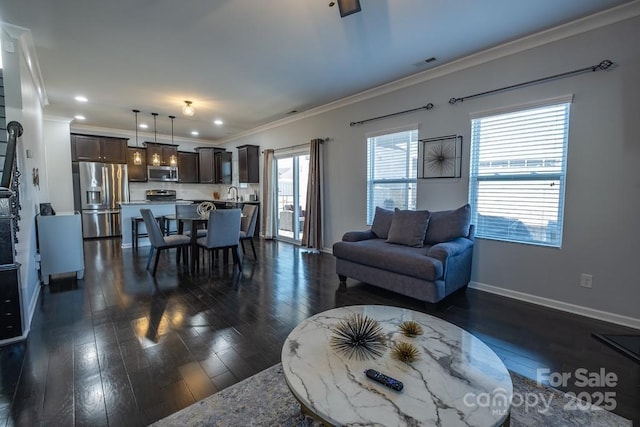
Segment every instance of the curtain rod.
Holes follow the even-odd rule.
[[[600,70],[606,70],[615,64],[610,60],[603,60],[598,64],[583,68],[558,74],[533,80],[526,82],[491,90],[460,98],[450,98],[449,104],[453,105],[457,102],[463,102],[464,100],[500,92],[524,86],[539,83],[558,78],[565,77],[589,71],[594,72]]]
[[[358,125],[361,125],[368,122],[395,116],[408,113],[413,112],[424,109],[429,110],[433,108],[435,104],[429,103],[427,105],[420,107],[403,111],[398,112],[389,114],[368,119],[360,121],[352,122],[350,124],[351,127]]]
[[[279,148],[277,149],[273,149],[274,153],[281,151],[291,150],[293,149],[310,145],[310,141],[309,143],[293,145],[293,146]],[[318,138],[316,139],[320,139],[321,143],[323,143],[330,140],[329,136],[324,138]],[[265,149],[261,152],[264,153]]]

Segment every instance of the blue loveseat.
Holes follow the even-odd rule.
[[[346,232],[341,241],[333,244],[333,254],[336,258],[336,270],[342,286],[346,284],[346,279],[350,278],[431,303],[438,302],[453,292],[468,285],[470,280],[474,237],[474,226],[470,224],[471,210],[468,204],[454,210],[434,212],[424,211],[391,211],[377,207],[373,223],[370,230]]]

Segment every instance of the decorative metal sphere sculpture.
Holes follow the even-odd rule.
[[[333,330],[333,335],[330,339],[330,344],[332,348],[350,358],[355,357],[360,360],[369,359],[373,359],[382,355],[385,347],[386,340],[379,322],[369,317],[359,314],[354,314],[340,321]]]

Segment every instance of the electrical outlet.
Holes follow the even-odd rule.
[[[9,53],[14,53],[15,51],[15,46],[13,42],[9,41],[5,41],[4,44],[4,50]]]
[[[583,273],[581,276],[580,286],[583,287],[588,288],[592,288],[592,275]]]

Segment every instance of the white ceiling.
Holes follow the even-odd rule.
[[[87,116],[82,125],[130,130],[134,128],[133,108],[141,110],[139,121],[154,125],[150,112],[158,112],[157,134],[170,134],[171,125],[168,115],[175,115],[175,136],[190,137],[190,130],[199,130],[201,140],[216,141],[285,117],[293,110],[301,112],[428,69],[488,48],[628,2],[618,0],[361,0],[362,12],[341,19],[337,6],[329,8],[329,0],[106,0],[3,0],[0,6],[0,21],[30,29],[49,101],[44,113],[51,116],[71,118],[77,114]],[[197,113],[189,119],[181,113],[183,100],[192,100]],[[78,93],[89,97],[89,103],[80,104],[73,100]],[[224,126],[215,126],[212,122],[217,118],[224,120]],[[438,61],[427,64],[424,60],[434,56]]]

